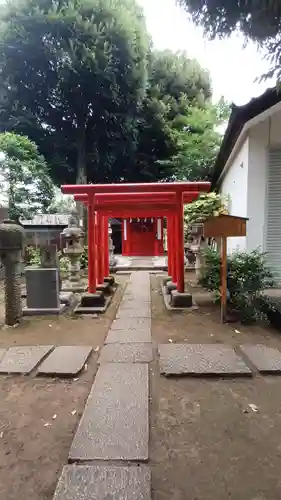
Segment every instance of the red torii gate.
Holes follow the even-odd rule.
[[[183,205],[195,199],[199,193],[208,191],[211,183],[205,182],[182,182],[180,183],[160,183],[130,184],[66,185],[61,188],[63,193],[75,195],[75,199],[84,202],[88,207],[88,263],[89,293],[95,293],[97,281],[103,280],[109,272],[108,259],[108,217],[161,217],[166,216],[168,221],[168,271],[176,285],[179,292],[184,292],[184,242],[183,219]],[[96,235],[102,244],[96,247]]]

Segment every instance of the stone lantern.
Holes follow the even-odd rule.
[[[21,291],[20,273],[21,263],[21,258],[24,241],[24,229],[16,222],[5,218],[0,224],[0,257],[4,267],[5,273],[5,279],[4,283],[5,293],[5,323],[10,326],[17,324],[21,320],[22,316]]]
[[[115,246],[113,245],[112,234],[112,230],[111,225],[112,224],[108,223],[108,236],[109,254],[109,262],[110,268],[114,267],[116,262],[115,255],[114,257],[114,252]]]
[[[69,259],[69,266],[68,281],[63,287],[64,291],[80,292],[85,290],[85,286],[81,285],[80,274],[80,258],[84,251],[84,232],[79,225],[76,213],[72,213],[69,219],[68,227],[63,230],[61,234],[62,239],[64,244],[63,254]]]
[[[192,238],[192,242],[190,246],[191,251],[194,253],[195,257],[195,271],[197,280],[199,280],[201,274],[201,270],[204,264],[204,258],[202,252],[202,251],[205,246],[205,241],[203,237],[203,223],[196,223],[198,224],[194,224],[191,228],[190,234]]]

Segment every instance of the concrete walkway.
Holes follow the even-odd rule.
[[[144,462],[148,461],[149,425],[149,390],[148,363],[152,360],[150,284],[149,273],[140,271],[132,273],[117,313],[107,337],[106,342],[99,359],[100,366],[87,401],[86,406],[70,450],[69,461],[75,464],[64,467],[53,500],[77,500],[83,497],[83,500],[105,500],[121,498],[125,500],[151,500],[151,480],[150,469]]]

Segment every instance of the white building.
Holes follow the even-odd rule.
[[[276,89],[269,89],[264,94],[241,107],[233,106],[229,122],[214,169],[213,184],[222,194],[228,196],[229,214],[248,218],[246,238],[228,238],[228,252],[238,249],[250,251],[259,247],[262,251],[266,252],[268,265],[272,268],[281,279],[281,93],[277,93]]]

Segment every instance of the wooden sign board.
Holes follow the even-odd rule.
[[[211,237],[215,238],[219,238],[236,237],[246,236],[246,223],[248,219],[246,218],[230,215],[217,215],[219,216],[214,216],[208,219],[204,222],[204,237],[207,238]]]

